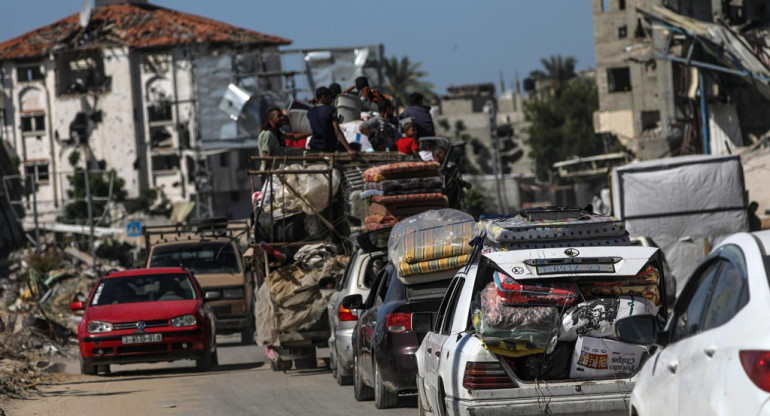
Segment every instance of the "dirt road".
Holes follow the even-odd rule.
[[[323,415],[370,416],[374,413],[385,415],[413,415],[417,413],[415,397],[404,397],[401,408],[377,411],[372,402],[355,402],[351,387],[341,387],[336,384],[328,370],[290,371],[285,374],[272,372],[266,363],[263,350],[255,346],[241,346],[234,344],[236,337],[218,337],[220,366],[214,371],[206,373],[196,372],[192,361],[146,365],[114,366],[110,377],[96,377],[73,374],[64,381],[41,386],[42,396],[22,401],[16,400],[5,404],[7,416],[44,415],[48,416],[93,414],[126,415],[256,415],[296,416]],[[78,371],[77,361],[67,365],[67,372],[74,373]]]

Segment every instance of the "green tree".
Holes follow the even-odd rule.
[[[487,203],[490,198],[478,190],[474,187],[466,191],[463,196],[462,205],[463,210],[471,215],[478,220],[479,216],[482,214],[490,212]]]
[[[563,57],[559,55],[553,55],[548,58],[541,59],[542,69],[535,70],[530,73],[530,77],[538,81],[543,81],[547,83],[549,87],[554,93],[555,96],[560,96],[566,84],[570,82],[576,75],[575,69],[577,61],[573,56]]]
[[[426,97],[434,97],[433,84],[424,80],[429,74],[425,71],[421,70],[421,63],[415,62],[411,62],[408,57],[403,57],[399,60],[396,56],[384,60],[384,67],[387,84],[387,93],[393,96],[395,107],[406,107],[407,103],[406,100],[409,93],[418,92],[422,94]]]
[[[598,92],[594,82],[575,78],[566,83],[559,94],[544,100],[533,100],[525,104],[524,110],[526,118],[531,123],[529,131],[530,156],[535,160],[538,177],[545,180],[554,163],[576,156],[580,157],[600,154],[603,150],[603,143],[600,137],[593,132],[593,114],[598,108]]]
[[[63,220],[82,220],[88,218],[87,209],[84,168],[76,167],[72,175],[67,176],[71,187],[66,192],[68,198],[72,200],[76,200],[65,205],[63,215]],[[110,175],[114,175],[114,180],[112,186],[112,201],[122,201],[126,199],[127,194],[124,188],[126,182],[115,173],[112,169],[111,171],[98,173],[94,172],[89,172],[89,184],[92,197],[97,198],[106,198],[110,192]],[[104,200],[92,200],[92,209],[94,220],[103,215],[107,202]]]

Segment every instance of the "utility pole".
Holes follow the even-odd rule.
[[[96,261],[94,241],[94,228],[93,217],[92,198],[90,186],[90,170],[88,162],[86,164],[86,168],[84,172],[87,209],[88,218],[90,231],[89,232],[89,238],[90,254],[92,258],[92,268],[96,269]]]

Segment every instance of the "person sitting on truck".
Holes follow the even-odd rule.
[[[379,102],[393,99],[389,95],[381,93],[380,91],[369,86],[368,78],[364,76],[360,76],[355,79],[355,84],[342,92],[345,93],[351,93],[356,90],[362,102],[362,111],[380,111],[378,106]]]
[[[332,101],[332,92],[326,87],[319,87],[316,91],[316,97],[319,104],[307,111],[308,120],[312,131],[312,137],[308,145],[310,150],[322,152],[335,152],[339,145],[354,157],[357,153],[350,146],[344,136],[339,126],[336,109],[331,105]]]
[[[415,138],[416,132],[416,125],[412,122],[406,122],[403,127],[403,136],[396,140],[395,144],[397,149],[399,153],[406,155],[415,155],[417,151],[418,147],[417,142]]]
[[[417,129],[417,134],[416,139],[423,137],[430,137],[435,136],[435,129],[432,117],[429,111],[431,107],[423,105],[424,99],[423,95],[417,92],[414,92],[409,95],[408,100],[410,106],[400,114],[399,118],[402,119],[409,117],[413,119]]]

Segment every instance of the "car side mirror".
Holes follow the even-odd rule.
[[[427,332],[433,330],[432,322],[433,314],[428,312],[418,312],[411,314],[411,323],[412,331],[419,332]]]
[[[321,289],[327,289],[334,290],[336,287],[337,283],[337,279],[333,277],[324,277],[319,280],[318,284],[318,288]]]
[[[85,305],[84,302],[80,301],[75,301],[70,304],[70,310],[73,311],[81,311],[85,309]]]
[[[361,309],[363,305],[363,298],[361,294],[354,294],[343,297],[341,303],[345,308],[353,310],[354,309]]]
[[[620,341],[633,344],[646,345],[658,344],[658,322],[656,317],[652,315],[637,315],[623,318],[615,322],[615,329],[616,335]]]
[[[207,291],[204,296],[204,300],[207,301],[215,301],[221,299],[221,293],[217,291]]]

